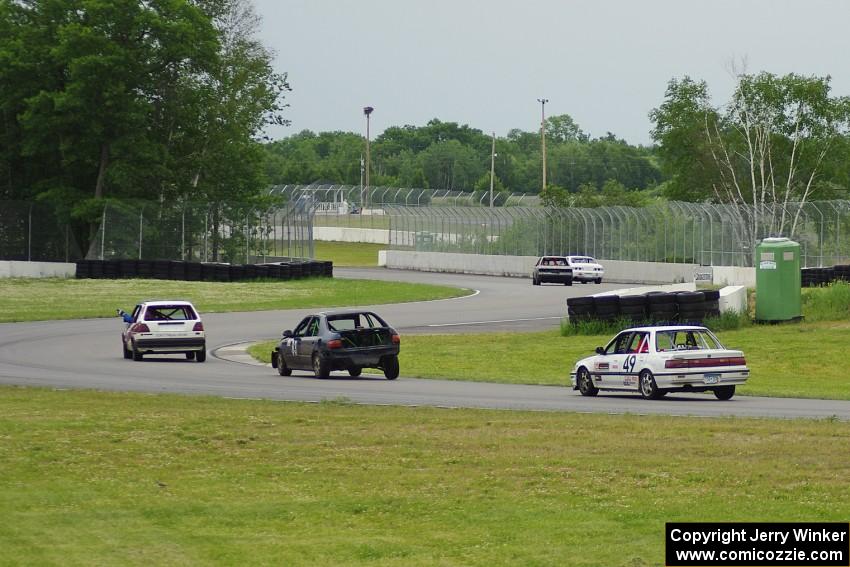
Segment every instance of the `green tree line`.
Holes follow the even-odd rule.
[[[492,136],[470,126],[433,119],[423,126],[392,126],[371,141],[371,163],[370,184],[378,186],[393,186],[462,191],[489,189],[491,162]],[[571,193],[590,187],[601,189],[606,182],[615,181],[629,190],[645,190],[657,186],[664,178],[650,148],[631,145],[609,133],[604,137],[592,139],[579,128],[568,114],[548,117],[546,127],[547,184]],[[307,130],[267,144],[267,176],[275,184],[299,184],[322,183],[356,185],[360,183],[364,143],[362,135],[345,132],[314,132]],[[539,194],[542,184],[542,148],[540,132],[528,132],[515,129],[495,140],[494,183],[500,191]]]
[[[65,218],[73,220],[78,239],[84,244],[104,203],[140,199],[172,204],[183,201],[238,202],[255,200],[267,186],[263,168],[264,150],[256,140],[266,123],[282,124],[287,78],[273,70],[271,53],[254,38],[259,21],[249,0],[0,0],[0,199],[50,201]]]

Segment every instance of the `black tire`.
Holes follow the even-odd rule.
[[[573,280],[567,280],[569,281],[565,281],[564,284],[566,286],[572,286],[573,284]]]
[[[132,359],[135,361],[139,361],[143,360],[143,354],[139,351],[138,351],[134,342],[130,344],[132,344]]]
[[[206,360],[206,350],[195,351],[195,359],[197,362],[202,363]]]
[[[391,380],[395,380],[399,375],[399,370],[400,372],[398,357],[394,355],[385,357],[383,364],[383,368],[386,379]]]
[[[728,386],[721,386],[714,389],[713,392],[715,396],[718,400],[729,400],[734,396],[736,387],[733,384]]]
[[[638,382],[640,394],[646,399],[654,400],[662,397],[663,395],[657,386],[651,371],[647,370],[642,370],[639,376],[639,382]]]
[[[360,376],[362,372],[362,368],[358,367],[353,367],[348,369],[348,372],[351,377],[358,377]]]
[[[312,366],[314,373],[317,378],[328,378],[330,373],[330,369],[327,361],[323,360],[319,353],[314,353],[312,359]]]
[[[122,345],[123,355],[124,359],[132,359],[133,357],[132,351],[130,350],[126,347],[126,343],[125,343],[122,338]]]
[[[597,395],[599,391],[592,382],[592,378],[588,370],[584,367],[580,367],[577,373],[576,379],[578,388],[582,396],[592,397]]]
[[[279,352],[275,354],[277,358],[277,371],[280,376],[290,376],[292,373],[292,371],[286,364],[284,357]]]
[[[602,282],[602,278],[596,278],[595,283],[596,284],[601,284]]]
[[[532,282],[534,286],[538,286],[540,285],[540,281],[537,278],[533,277],[532,280],[533,280]]]
[[[185,356],[187,360],[194,360],[195,358],[195,351],[185,352]]]

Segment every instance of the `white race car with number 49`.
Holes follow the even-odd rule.
[[[571,373],[571,386],[585,396],[595,396],[600,390],[623,391],[638,391],[645,399],[657,399],[669,392],[679,391],[698,392],[712,391],[719,400],[728,400],[733,396],[737,385],[745,384],[749,374],[743,352],[725,348],[709,329],[698,326],[659,326],[625,329],[614,337],[606,347],[597,347],[596,354],[578,361]]]

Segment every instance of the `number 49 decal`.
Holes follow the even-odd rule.
[[[634,370],[636,363],[636,355],[631,355],[626,358],[623,364],[623,369],[625,373],[630,373]]]

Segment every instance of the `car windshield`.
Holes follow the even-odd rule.
[[[656,351],[661,352],[688,350],[710,350],[723,349],[722,345],[713,334],[704,329],[677,329],[675,330],[658,331],[656,334]]]
[[[160,305],[156,306],[148,306],[146,310],[145,317],[145,321],[174,321],[193,320],[197,318],[192,308],[187,305]]]

